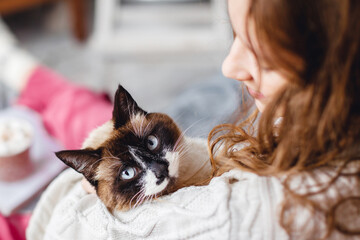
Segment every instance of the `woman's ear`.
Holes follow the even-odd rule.
[[[55,154],[59,159],[72,168],[78,172],[84,175],[85,178],[95,187],[97,187],[97,181],[95,178],[96,170],[101,161],[101,150],[95,150],[85,149],[83,150],[67,150],[56,152]]]
[[[130,94],[120,85],[119,85],[117,90],[115,94],[114,103],[113,116],[114,128],[117,129],[127,123],[133,115],[139,114],[147,114],[145,113],[147,112],[140,108]]]

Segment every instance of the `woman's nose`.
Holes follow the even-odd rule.
[[[234,42],[228,55],[223,62],[222,67],[223,76],[241,81],[247,81],[252,80],[252,76],[250,73],[251,65],[250,67],[251,62],[249,51],[241,42],[240,40],[235,38]]]

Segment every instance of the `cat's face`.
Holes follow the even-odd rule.
[[[112,123],[103,126],[111,128],[111,131],[104,131],[109,133],[99,145],[95,147],[90,147],[80,150],[61,151],[56,154],[63,162],[83,174],[92,185],[95,186],[97,194],[109,209],[124,210],[142,203],[144,201],[164,194],[172,191],[178,175],[179,165],[179,154],[182,138],[181,132],[171,118],[166,115],[158,113],[147,113],[138,107],[136,103],[125,89],[120,86],[115,95],[115,100]]]

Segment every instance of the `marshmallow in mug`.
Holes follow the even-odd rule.
[[[27,122],[23,120],[18,119],[14,119],[8,118],[10,119],[6,119],[0,120],[0,157],[5,157],[15,155],[24,151],[29,148],[32,142],[33,134],[33,130],[31,125]]]

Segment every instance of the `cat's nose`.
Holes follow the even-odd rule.
[[[157,178],[162,181],[164,179],[169,176],[168,173],[168,165],[165,163],[152,161],[149,166],[150,168],[154,173]]]

